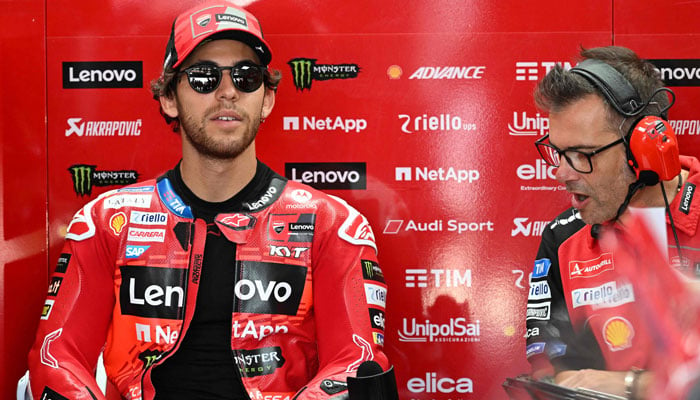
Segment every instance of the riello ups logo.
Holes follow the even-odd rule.
[[[121,186],[136,183],[138,178],[138,173],[133,170],[103,171],[97,170],[96,165],[75,164],[68,168],[72,178],[74,191],[79,196],[91,195],[93,186]]]
[[[142,61],[130,61],[96,62],[62,62],[63,78],[63,88],[68,89],[101,88],[141,88],[143,85]]]
[[[291,68],[295,87],[301,91],[311,89],[312,82],[316,80],[320,81],[336,79],[348,79],[357,78],[361,68],[356,64],[316,64],[317,59],[303,58],[296,58],[289,61],[288,64]]]

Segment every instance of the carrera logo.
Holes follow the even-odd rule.
[[[594,259],[586,261],[569,261],[569,274],[571,279],[576,278],[588,278],[596,276],[608,270],[614,270],[614,265],[612,255],[612,253],[603,253],[602,255]]]
[[[317,189],[326,190],[362,190],[366,189],[366,163],[362,162],[353,162],[349,163],[285,163],[285,176],[289,179],[309,185]]]
[[[307,268],[302,266],[287,265],[283,264],[248,261],[240,261],[240,277],[234,286],[234,310],[238,312],[257,314],[288,315],[296,315],[302,296],[306,279]]]
[[[125,315],[131,315],[150,318],[171,319],[181,319],[183,315],[185,298],[184,283],[187,278],[187,269],[150,267],[144,266],[120,266],[121,282],[119,290],[119,298],[121,313]]]
[[[127,240],[131,241],[142,242],[164,242],[165,236],[165,229],[143,229],[139,228],[129,227],[128,231]]]
[[[102,88],[139,88],[143,87],[143,82],[142,61],[117,61],[113,62],[62,62],[63,76],[63,89],[69,89]]]

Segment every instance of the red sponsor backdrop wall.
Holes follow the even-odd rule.
[[[395,367],[401,399],[504,399],[503,378],[528,371],[524,353],[524,315],[530,270],[543,225],[567,206],[566,194],[537,156],[532,142],[547,132],[547,118],[534,107],[531,96],[534,85],[554,63],[573,64],[580,46],[623,45],[658,63],[679,99],[671,112],[683,154],[700,154],[700,91],[700,44],[697,23],[700,5],[683,2],[649,2],[599,0],[573,3],[550,0],[523,2],[416,2],[359,0],[355,1],[269,1],[245,2],[260,19],[273,52],[272,66],[283,72],[275,109],[257,137],[259,157],[279,172],[345,198],[369,218],[378,241],[380,262],[390,287],[387,309],[385,348]],[[0,397],[12,398],[15,382],[26,368],[25,356],[32,340],[48,281],[72,213],[96,195],[131,180],[152,177],[172,167],[179,158],[179,139],[165,125],[148,91],[149,81],[159,73],[172,17],[195,0],[173,6],[171,1],[128,2],[123,1],[2,1],[0,38],[1,168],[0,327]],[[107,88],[95,88],[97,78],[85,78],[86,71],[100,69]],[[90,136],[91,131],[118,123],[114,136]]]

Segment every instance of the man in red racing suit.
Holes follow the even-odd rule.
[[[343,201],[277,175],[260,163],[249,197],[214,218],[215,223],[226,238],[235,244],[235,280],[231,335],[231,348],[239,375],[251,399],[327,399],[345,391],[345,380],[363,361],[374,360],[386,367],[388,363],[382,351],[386,286],[377,262],[373,233],[365,218]],[[94,377],[95,364],[102,347],[107,375],[125,399],[154,399],[150,373],[176,352],[195,312],[207,225],[204,220],[193,218],[191,208],[173,188],[172,180],[175,170],[158,179],[106,193],[84,206],[72,220],[66,237],[67,241],[55,271],[35,343],[30,356],[30,379],[34,397],[80,399],[100,396]]]

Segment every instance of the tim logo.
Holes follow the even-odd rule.
[[[240,276],[234,287],[234,311],[239,312],[258,314],[285,315],[296,315],[302,296],[306,279],[307,268],[302,266],[287,265],[283,264],[248,261],[239,261]]]
[[[76,194],[82,197],[91,195],[93,186],[119,186],[132,184],[136,182],[139,176],[137,172],[132,170],[108,171],[98,171],[95,165],[74,164],[67,169],[71,174],[73,182],[73,187]]]
[[[294,85],[298,91],[310,90],[314,80],[351,79],[357,77],[360,71],[360,67],[356,64],[316,64],[317,59],[301,58],[296,58],[289,61],[288,64],[291,67]]]
[[[542,62],[520,61],[515,64],[516,74],[516,81],[537,81],[548,73],[554,66],[558,64],[566,70],[571,69],[572,65],[568,62],[548,62],[550,61]]]

